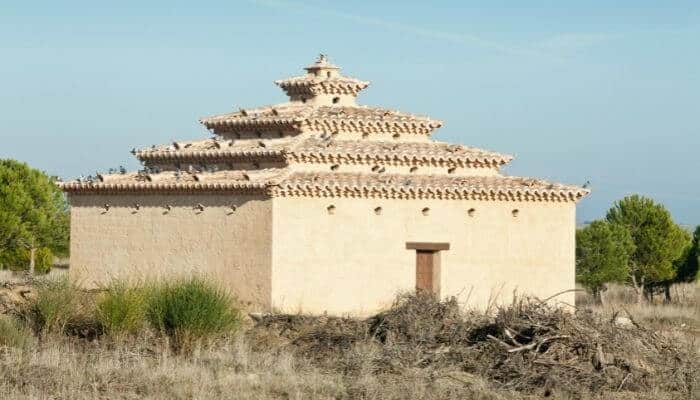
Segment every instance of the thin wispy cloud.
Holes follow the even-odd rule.
[[[254,3],[272,8],[290,10],[302,8],[306,11],[321,13],[364,25],[374,26],[389,31],[411,34],[418,37],[432,39],[455,44],[468,45],[509,55],[544,58],[556,61],[565,61],[566,59],[559,56],[524,46],[514,46],[487,39],[477,35],[466,33],[457,33],[425,28],[415,25],[401,23],[381,18],[371,17],[332,10],[317,4],[276,0],[250,0]]]
[[[578,50],[601,44],[619,35],[620,34],[600,33],[558,33],[534,44],[533,46],[541,49],[556,52]]]

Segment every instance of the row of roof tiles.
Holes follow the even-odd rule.
[[[283,156],[288,159],[305,162],[331,162],[342,161],[359,163],[370,162],[423,163],[449,163],[462,166],[501,166],[511,161],[513,157],[509,155],[472,147],[435,142],[396,142],[335,140],[329,137],[324,139],[316,137],[306,138],[297,137],[293,139],[251,140],[223,140],[211,139],[160,146],[154,148],[135,151],[135,155],[141,160],[148,162],[169,161],[191,161],[219,159],[221,160],[259,158]]]
[[[61,187],[66,191],[75,193],[86,192],[199,191],[263,191],[274,196],[350,197],[414,198],[501,200],[544,201],[575,201],[585,196],[589,191],[579,187],[548,182],[538,179],[504,176],[474,176],[462,177],[422,175],[308,172],[292,172],[277,170],[241,171],[228,171],[193,173],[183,173],[167,171],[156,174],[118,174],[102,176],[97,181],[71,182],[62,183]]]
[[[275,83],[283,89],[289,96],[296,95],[339,94],[346,94],[356,96],[362,90],[369,86],[370,82],[348,77],[341,76],[333,77],[328,77],[309,75],[303,75],[275,81]]]
[[[426,117],[380,108],[364,106],[316,106],[292,103],[278,105],[252,109],[242,109],[236,112],[201,118],[200,122],[210,129],[221,131],[236,131],[256,129],[278,129],[282,127],[286,127],[300,131],[306,128],[310,130],[327,129],[335,129],[352,132],[375,133],[399,133],[430,134],[433,130],[442,126],[442,121],[436,120]]]

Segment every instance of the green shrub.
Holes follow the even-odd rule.
[[[4,347],[25,348],[33,342],[34,338],[30,330],[15,319],[5,316],[0,315],[0,347]]]
[[[185,345],[189,342],[212,337],[225,333],[234,331],[240,325],[241,317],[240,312],[234,308],[230,297],[222,290],[208,283],[200,278],[195,277],[188,279],[165,283],[152,288],[147,313],[148,320],[155,328],[166,334],[174,340],[173,344],[178,347]]]
[[[117,336],[128,334],[136,334],[145,327],[147,307],[149,303],[149,288],[142,286],[130,286],[122,282],[115,282],[110,285],[104,294],[99,300],[97,306],[97,316],[102,325],[109,334]]]

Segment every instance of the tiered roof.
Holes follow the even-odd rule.
[[[191,142],[184,142],[135,151],[136,157],[148,164],[153,164],[190,162],[195,163],[200,160],[227,162],[263,158],[279,158],[288,161],[311,163],[389,164],[394,165],[428,165],[470,167],[500,167],[511,161],[512,156],[472,147],[434,142],[395,142],[323,139],[319,137],[296,137],[292,139],[232,140],[209,139]]]
[[[266,131],[286,131],[291,130],[296,132],[313,131],[337,131],[363,133],[370,134],[379,133],[428,135],[434,130],[442,126],[442,121],[436,120],[426,117],[380,108],[364,106],[346,106],[324,105],[319,106],[301,103],[288,103],[279,105],[252,109],[242,109],[236,112],[228,113],[200,119],[200,122],[208,128],[221,133],[235,132]]]
[[[275,194],[287,196],[336,197],[359,197],[410,199],[459,199],[482,200],[527,200],[575,201],[584,196],[588,190],[572,186],[552,183],[542,180],[529,178],[496,176],[460,176],[384,174],[313,172],[297,172],[286,177],[275,186]]]
[[[219,171],[215,172],[201,171],[162,171],[157,173],[145,172],[132,172],[121,174],[98,175],[95,179],[89,180],[66,182],[61,185],[66,192],[167,192],[173,191],[240,192],[264,192],[275,176],[279,174],[279,171]]]
[[[194,171],[190,172],[164,171],[156,173],[131,173],[100,176],[96,180],[81,182],[67,182],[62,185],[64,190],[96,193],[196,191],[213,192],[255,192],[278,196],[384,198],[500,200],[541,201],[576,201],[588,193],[587,189],[537,179],[505,176],[460,176],[346,173],[320,172],[294,172],[282,169],[267,169],[252,171]]]
[[[431,118],[380,108],[355,105],[355,97],[370,83],[340,75],[339,68],[322,56],[307,69],[307,75],[275,81],[290,97],[290,102],[273,106],[245,109],[201,119],[202,124],[214,132],[214,138],[187,142],[176,142],[132,151],[145,166],[143,171],[109,174],[63,183],[62,188],[69,193],[204,192],[258,193],[275,196],[345,197],[497,200],[510,201],[576,201],[589,193],[586,189],[534,179],[500,175],[497,171],[512,160],[513,156],[476,148],[433,141],[429,135],[443,123]],[[380,168],[379,166],[411,166],[400,170]],[[348,171],[337,166],[346,165],[361,165]]]

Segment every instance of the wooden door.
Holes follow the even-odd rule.
[[[430,251],[424,251],[418,250],[416,253],[416,289],[419,291],[425,291],[429,293],[434,293],[434,252]]]

